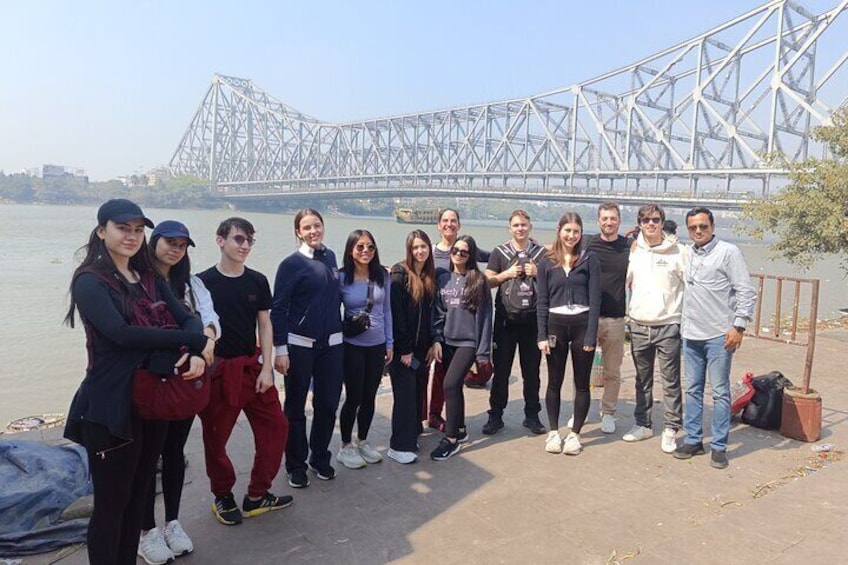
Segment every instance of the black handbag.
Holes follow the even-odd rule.
[[[342,329],[344,337],[355,337],[367,331],[370,327],[370,313],[374,306],[373,296],[374,282],[369,280],[367,294],[366,307],[364,311],[348,316],[346,312],[342,324]]]

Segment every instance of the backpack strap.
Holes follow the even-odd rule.
[[[367,292],[366,307],[364,311],[369,316],[373,308],[374,304],[373,296],[375,283],[369,279],[368,288]]]

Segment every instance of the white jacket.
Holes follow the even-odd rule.
[[[653,326],[681,323],[686,268],[689,258],[688,250],[673,236],[663,234],[663,240],[659,245],[652,247],[645,241],[643,235],[639,234],[635,246],[630,254],[626,282],[627,287],[630,291],[629,314],[631,320],[642,325]]]

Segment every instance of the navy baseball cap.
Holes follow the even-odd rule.
[[[117,223],[125,223],[134,220],[139,219],[143,220],[145,225],[150,228],[154,227],[153,222],[145,216],[140,207],[133,202],[127,199],[110,199],[99,207],[97,215],[98,225],[103,226],[110,220]]]
[[[161,222],[156,226],[151,235],[151,239],[158,236],[169,238],[185,238],[190,246],[197,247],[190,236],[188,228],[181,222],[174,220],[166,220]]]

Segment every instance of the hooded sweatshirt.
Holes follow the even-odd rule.
[[[636,323],[647,326],[655,326],[681,323],[686,266],[688,261],[688,254],[683,246],[679,244],[676,237],[664,233],[661,243],[651,247],[640,232],[635,248],[631,251],[626,281],[627,286],[631,292],[629,307],[630,318]]]

